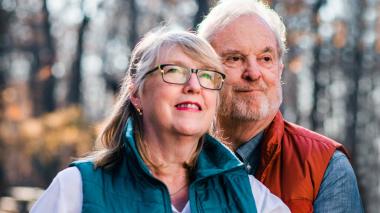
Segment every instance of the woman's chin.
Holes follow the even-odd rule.
[[[191,136],[200,138],[203,135],[207,132],[207,129],[205,128],[200,128],[200,126],[193,126],[185,125],[187,126],[179,127],[175,128],[177,133],[183,136]]]

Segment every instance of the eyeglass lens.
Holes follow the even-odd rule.
[[[160,68],[163,70],[163,80],[168,83],[179,84],[184,84],[190,79],[191,73],[191,69],[185,68],[180,66],[172,65],[164,65]],[[207,70],[197,70],[196,74],[198,79],[201,86],[208,89],[220,89],[223,83],[223,76],[219,73],[215,71]]]

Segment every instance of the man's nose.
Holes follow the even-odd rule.
[[[253,56],[249,56],[246,61],[246,65],[244,70],[242,74],[242,78],[244,79],[253,81],[259,79],[261,76],[262,75],[261,68],[258,63],[257,58]]]
[[[200,92],[202,87],[201,86],[200,84],[197,76],[196,73],[191,73],[190,78],[186,83],[184,86],[184,89],[185,93],[198,93]]]

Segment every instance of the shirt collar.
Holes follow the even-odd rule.
[[[258,145],[263,137],[264,133],[264,131],[262,131],[248,141],[237,148],[236,152],[239,158],[244,162],[246,162],[248,159],[250,155],[251,155]]]

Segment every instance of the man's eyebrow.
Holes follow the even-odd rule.
[[[268,46],[264,48],[261,52],[262,53],[275,53],[275,49],[271,47]]]
[[[222,57],[227,55],[234,54],[239,54],[244,55],[241,51],[234,49],[228,49],[224,50],[221,54]],[[269,46],[266,47],[258,53],[274,53],[276,52],[274,48]]]
[[[224,50],[221,54],[221,57],[223,57],[227,55],[236,54],[244,55],[240,52],[240,51],[232,49],[226,49],[228,50]]]

